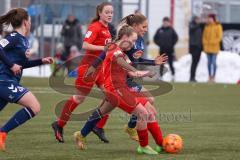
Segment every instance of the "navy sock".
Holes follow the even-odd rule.
[[[24,108],[23,108],[17,112],[16,113],[1,129],[0,131],[2,132],[6,132],[7,133],[21,125],[27,121],[35,116],[34,112],[30,109],[31,108],[26,107]]]
[[[132,115],[128,123],[128,127],[131,128],[135,128],[136,126],[137,120],[137,116],[133,115]]]
[[[81,135],[85,137],[89,134],[96,125],[98,121],[99,122],[102,118],[102,117],[101,113],[99,109],[96,109],[88,119],[84,126],[81,130]]]

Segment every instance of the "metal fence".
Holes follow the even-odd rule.
[[[0,14],[4,13],[7,4],[9,8],[22,7],[27,9],[32,19],[32,31],[37,39],[39,43],[39,48],[38,57],[49,55],[54,55],[55,49],[56,44],[61,41],[60,30],[61,32],[62,25],[69,14],[74,14],[83,26],[83,31],[91,19],[95,14],[96,10],[96,6],[100,3],[107,0],[4,0],[4,4],[0,8]],[[122,17],[122,7],[125,5],[134,5],[138,8],[141,9],[142,0],[136,0],[130,3],[131,2],[120,0],[108,0],[113,3],[114,7],[114,14],[113,24],[116,25]]]
[[[69,14],[75,15],[78,20],[82,26],[83,30],[83,34],[85,33],[87,26],[90,21],[95,15],[97,5],[106,0],[2,0],[4,5],[0,5],[0,14],[2,14],[11,8],[21,7],[27,9],[32,20],[32,27],[31,31],[39,44],[38,51],[34,56],[34,58],[38,57],[49,56],[54,56],[56,49],[56,45],[62,42],[61,34],[60,33],[64,22]],[[142,0],[135,0],[130,2],[126,0],[107,0],[113,3],[114,9],[114,18],[112,24],[117,25],[123,14],[123,6],[127,6],[131,5],[138,9],[143,10]],[[40,76],[42,74],[39,72]]]

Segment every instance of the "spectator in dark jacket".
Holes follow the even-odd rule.
[[[196,69],[201,55],[202,47],[202,29],[200,23],[200,18],[196,16],[195,15],[192,19],[192,20],[189,25],[189,51],[192,56],[192,60],[190,76],[190,81],[192,82],[196,82],[195,77]]]
[[[168,57],[168,61],[171,71],[173,78],[175,74],[175,70],[173,66],[174,54],[174,47],[176,43],[178,40],[178,36],[174,29],[171,26],[170,20],[168,17],[164,17],[162,27],[157,30],[154,36],[154,41],[160,48],[160,52],[159,50],[160,55],[164,53],[166,53]],[[160,75],[162,78],[163,74],[164,65],[161,65],[160,68]]]
[[[82,45],[82,31],[81,26],[79,22],[74,15],[69,15],[63,26],[61,33],[61,34],[64,39],[64,44],[65,52],[64,59],[67,59],[68,55],[70,52],[71,45],[72,46],[77,46],[79,50],[81,49]]]

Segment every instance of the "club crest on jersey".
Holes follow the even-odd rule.
[[[143,51],[138,51],[134,53],[133,52],[133,57],[136,59],[140,59],[138,58],[142,57],[143,53]]]

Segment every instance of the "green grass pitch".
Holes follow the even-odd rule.
[[[160,154],[155,156],[139,155],[135,151],[138,144],[127,137],[123,130],[123,126],[127,121],[127,116],[123,111],[116,109],[110,116],[106,129],[106,134],[110,141],[110,144],[104,144],[92,134],[87,138],[88,149],[84,151],[77,150],[73,138],[73,132],[80,129],[84,122],[71,121],[65,128],[65,143],[61,144],[57,143],[53,135],[50,125],[55,119],[54,111],[54,107],[56,103],[70,96],[53,91],[48,85],[48,79],[23,78],[22,85],[29,88],[36,95],[40,102],[42,107],[40,114],[32,120],[10,133],[7,138],[7,152],[0,152],[0,160],[85,160],[90,159],[113,160],[128,160],[133,159],[144,160],[148,159],[165,160],[240,160],[240,86],[235,85],[217,84],[187,84],[173,83],[174,89],[169,93],[163,96],[155,97],[156,108],[159,113],[158,118],[164,135],[171,133],[179,134],[184,139],[184,148],[182,152],[178,154]],[[16,105],[10,104],[0,113],[0,125],[3,125],[11,115],[15,113],[20,107]],[[91,107],[95,106],[101,101],[97,99],[89,98],[74,112],[86,111]],[[150,135],[150,146],[156,147]]]

